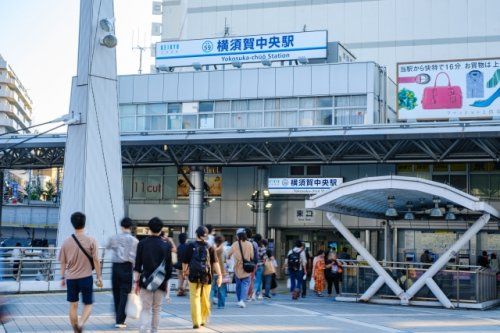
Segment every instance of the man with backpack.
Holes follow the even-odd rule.
[[[222,283],[222,276],[218,260],[213,247],[207,243],[209,233],[207,227],[201,226],[195,230],[196,240],[188,244],[183,260],[183,274],[188,277],[189,283],[190,305],[193,328],[197,329],[207,324],[211,309],[210,296],[212,279],[215,271],[217,275],[217,286],[220,287]]]
[[[71,223],[75,229],[75,233],[66,239],[63,244],[60,251],[59,257],[61,268],[61,285],[67,287],[67,300],[70,304],[69,320],[75,332],[82,332],[85,323],[91,314],[93,301],[93,282],[92,273],[95,269],[97,280],[97,286],[102,288],[102,278],[98,252],[98,246],[97,241],[93,238],[85,235],[85,230],[86,216],[80,212],[76,212],[71,215]],[[80,321],[78,321],[78,305],[80,292],[82,295],[82,299],[84,306]]]
[[[293,249],[288,252],[286,261],[285,262],[285,266],[287,267],[290,278],[290,291],[292,294],[292,299],[296,300],[299,297],[302,284],[302,281],[305,276],[307,261],[306,255],[304,250],[304,246],[303,241],[297,240]]]
[[[166,291],[168,286],[168,281],[171,275],[172,267],[172,248],[171,244],[162,240],[160,234],[163,227],[163,221],[157,217],[153,217],[148,223],[150,234],[147,238],[142,239],[138,244],[135,264],[134,269],[134,277],[135,293],[141,296],[142,307],[140,332],[146,332],[150,331],[153,333],[158,331],[160,311],[163,299],[166,295]]]

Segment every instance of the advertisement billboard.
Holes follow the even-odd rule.
[[[308,59],[327,58],[327,31],[310,31],[304,32],[287,33],[226,37],[203,39],[160,42],[156,44],[156,68],[169,67],[192,66],[193,64],[206,65],[256,62],[269,61],[296,60],[303,56]]]
[[[338,186],[343,183],[343,178],[268,178],[268,189],[271,194],[315,194],[325,192],[329,190],[334,187]]]
[[[444,120],[488,118],[500,116],[500,58],[484,59],[458,60],[411,63],[399,63],[397,68],[398,94],[398,120],[416,121],[421,120]]]

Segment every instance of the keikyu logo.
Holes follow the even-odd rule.
[[[208,53],[212,52],[213,48],[213,43],[210,41],[208,40],[203,42],[202,47],[203,52]]]

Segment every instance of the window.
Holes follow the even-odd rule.
[[[306,165],[308,166],[300,165],[293,165],[291,166],[290,167],[290,175],[293,176],[320,176],[321,174],[321,166],[319,165]]]
[[[170,114],[177,113],[181,113],[181,107],[182,107],[181,103],[169,103],[168,106],[168,113]]]
[[[199,105],[199,112],[213,112],[214,110],[214,102],[200,102]]]

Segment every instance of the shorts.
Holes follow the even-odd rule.
[[[79,302],[79,294],[82,293],[82,301],[85,305],[89,305],[93,303],[93,279],[91,275],[87,277],[78,279],[69,279],[66,281],[67,289],[67,302]]]

